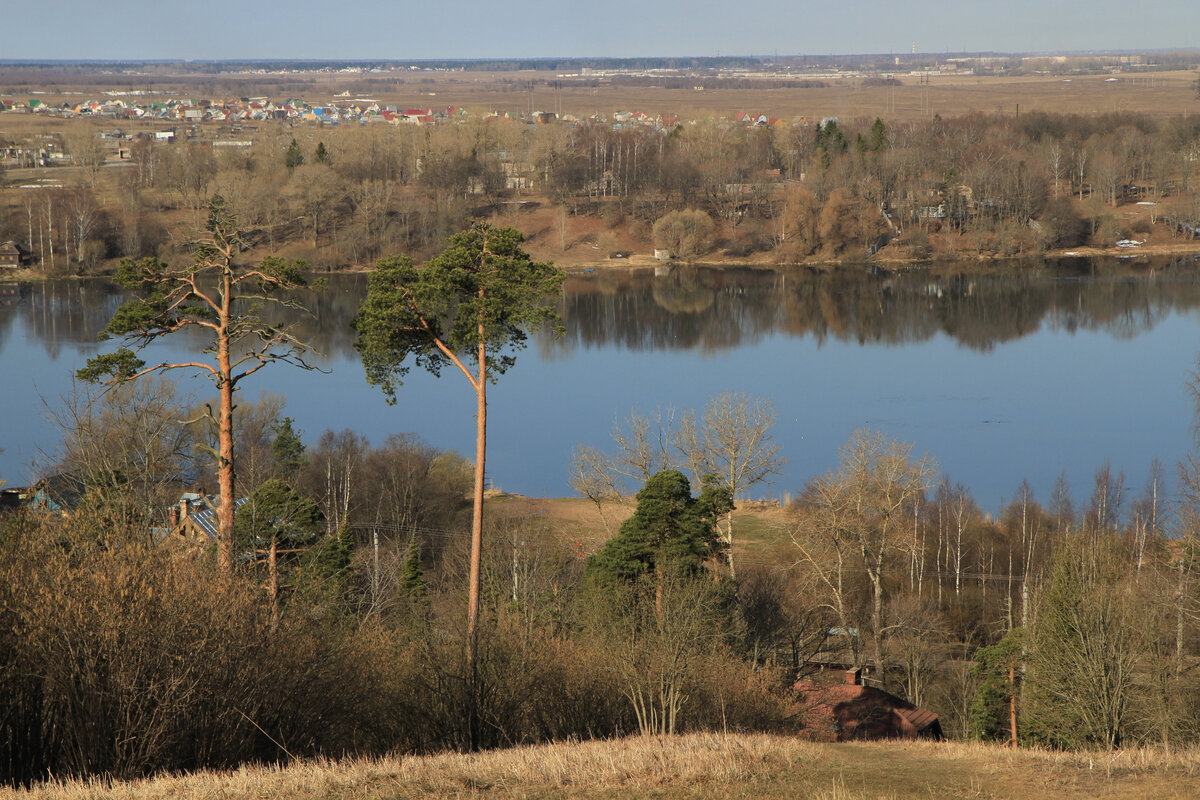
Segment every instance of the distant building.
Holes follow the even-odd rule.
[[[164,537],[174,540],[180,540],[199,545],[206,545],[217,541],[219,522],[217,516],[219,500],[216,496],[196,493],[188,493],[181,496],[179,503],[169,511],[169,526],[161,532]],[[248,502],[249,498],[243,497],[234,502],[235,510]]]
[[[0,268],[6,268],[17,269],[24,265],[25,255],[21,247],[11,240],[0,244]]]
[[[18,509],[23,508],[38,512],[69,517],[73,515],[83,503],[86,493],[86,488],[82,480],[72,473],[58,473],[40,480],[35,485],[24,487],[6,487],[0,490],[0,509]]]

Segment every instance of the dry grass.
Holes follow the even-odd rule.
[[[604,503],[603,516],[592,501],[582,498],[539,498],[505,494],[496,498],[489,511],[498,518],[536,518],[546,520],[563,534],[565,540],[578,544],[589,553],[604,543],[633,512],[636,504],[631,500]],[[760,561],[774,563],[779,549],[790,547],[788,535],[792,525],[787,509],[773,503],[742,501],[734,515],[737,553],[742,563]]]
[[[837,800],[925,798],[1193,798],[1200,795],[1200,751],[1167,752],[1153,748],[1114,753],[1056,753],[967,744],[876,743],[868,744],[818,744],[765,735],[694,734],[670,739],[634,738],[603,742],[561,743],[476,754],[298,763],[287,767],[247,767],[231,773],[209,773],[116,784],[70,781],[42,786],[28,792],[0,791],[0,798],[104,798],[136,800],[165,797],[193,800],[248,798],[454,798],[466,796],[571,798],[576,797],[803,797]]]

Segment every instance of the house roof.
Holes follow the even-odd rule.
[[[211,540],[216,541],[218,537],[218,529],[217,508],[214,506],[200,511],[189,514],[187,518],[180,522],[180,529],[189,526],[195,531],[201,533]],[[250,500],[247,496],[234,501],[235,509],[245,504]]]
[[[909,709],[896,708],[896,712],[907,720],[914,728],[919,733],[926,730],[939,720],[938,715],[926,709],[916,707]]]
[[[920,708],[896,696],[877,688],[850,683],[831,685],[805,680],[794,685],[800,696],[798,715],[806,734],[812,738],[839,741],[854,739],[910,738],[941,738],[942,732],[938,716],[928,709]]]

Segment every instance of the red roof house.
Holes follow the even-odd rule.
[[[943,735],[937,715],[880,689],[862,685],[860,670],[848,670],[843,684],[823,684],[807,680],[796,682],[795,687],[799,695],[797,717],[802,727],[802,736],[821,741],[874,740],[892,738],[941,740]]]

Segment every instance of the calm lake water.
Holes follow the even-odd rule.
[[[935,457],[945,475],[968,486],[985,509],[995,511],[1026,477],[1043,501],[1064,469],[1077,503],[1086,503],[1095,470],[1107,461],[1126,474],[1126,486],[1138,492],[1155,457],[1169,473],[1191,445],[1193,404],[1187,388],[1200,348],[1200,264],[1189,260],[1011,267],[984,274],[925,273],[875,275],[861,269],[833,277],[798,269],[677,269],[658,277],[651,271],[573,276],[560,303],[567,333],[558,341],[539,335],[490,392],[489,480],[498,488],[531,495],[568,496],[567,469],[572,451],[579,442],[607,449],[612,425],[636,410],[697,408],[727,389],[769,399],[777,408],[776,438],[789,462],[783,474],[756,495],[794,494],[808,479],[835,466],[839,448],[857,427],[877,428]],[[414,370],[391,408],[365,381],[348,325],[366,288],[363,276],[334,277],[327,292],[309,298],[316,315],[295,321],[324,354],[316,360],[329,375],[274,365],[243,382],[243,392],[252,399],[264,390],[287,396],[287,412],[311,443],[326,429],[354,429],[378,444],[391,433],[414,432],[435,446],[472,454],[474,399],[462,375],[446,370],[440,380]],[[0,285],[0,405],[0,478],[15,486],[30,481],[57,443],[45,409],[71,390],[71,374],[99,349],[95,337],[122,299],[112,284],[91,280]],[[196,351],[200,341],[174,337],[154,349],[155,358]],[[176,372],[182,389],[200,398],[213,393],[207,381]]]

